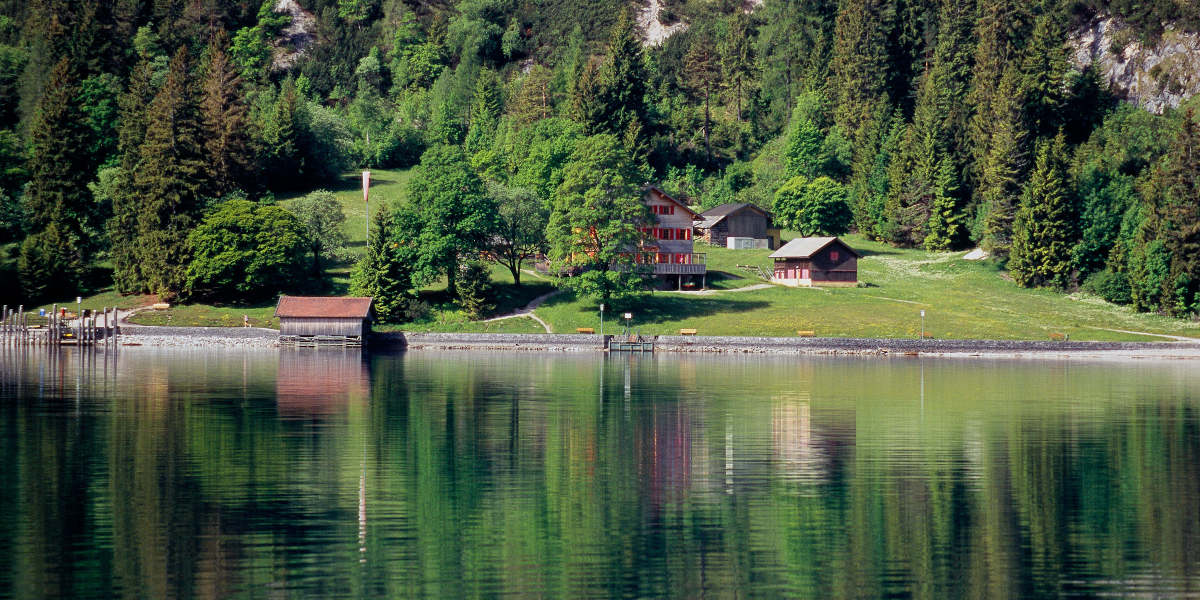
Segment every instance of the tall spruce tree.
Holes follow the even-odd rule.
[[[729,31],[718,43],[718,53],[720,57],[722,84],[733,94],[735,106],[735,118],[740,122],[743,118],[743,106],[746,93],[755,80],[755,62],[750,17],[742,11],[737,11],[728,22]]]
[[[635,24],[628,9],[621,9],[610,32],[608,43],[608,53],[599,74],[604,91],[606,110],[605,118],[606,124],[605,130],[619,137],[628,129],[631,121],[637,121],[644,129],[647,123],[645,56]]]
[[[1068,50],[1063,41],[1066,37],[1066,27],[1060,23],[1061,18],[1053,11],[1037,16],[1028,47],[1024,50],[1022,93],[1025,105],[1026,122],[1031,133],[1037,138],[1052,135],[1063,126],[1061,111],[1066,100],[1068,65]]]
[[[975,198],[977,203],[983,202],[982,173],[992,147],[990,140],[996,126],[994,104],[999,103],[1003,105],[1011,101],[1000,92],[1002,80],[1007,70],[1019,60],[1018,43],[1026,36],[1029,8],[1025,0],[994,0],[980,3],[980,15],[976,23],[974,36],[978,40],[975,51],[970,90],[966,102],[973,112],[968,125],[968,146],[973,167],[972,180],[978,184]],[[1019,93],[1019,86],[1008,89],[1005,93]]]
[[[1181,315],[1200,311],[1200,128],[1193,110],[1189,108],[1185,112],[1182,126],[1161,169],[1156,173],[1154,179],[1155,196],[1149,227],[1156,232],[1170,258],[1169,275],[1163,283],[1163,310],[1172,315]]]
[[[1007,259],[1012,240],[1012,227],[1021,192],[1021,183],[1027,168],[1026,132],[1025,132],[1021,99],[1019,95],[1019,76],[1015,68],[1009,67],[1005,72],[997,89],[987,140],[987,151],[980,166],[978,221],[982,224],[981,245],[999,259]]]
[[[832,94],[834,123],[844,130],[856,145],[861,143],[866,125],[873,115],[878,104],[886,102],[888,58],[886,33],[884,27],[886,12],[892,8],[886,0],[843,0],[836,18],[829,85]]]
[[[1078,239],[1078,208],[1067,181],[1066,164],[1066,145],[1064,136],[1060,134],[1053,139],[1039,144],[1034,169],[1015,217],[1010,255],[1008,267],[1014,280],[1024,287],[1046,286],[1065,287],[1070,283],[1072,264],[1071,250]]]
[[[19,274],[26,294],[39,298],[49,293],[69,294],[78,290],[82,282],[85,252],[100,244],[95,233],[99,227],[101,215],[96,214],[87,184],[95,174],[95,162],[89,151],[91,144],[91,129],[86,125],[79,103],[80,90],[77,76],[67,59],[63,58],[52,69],[45,94],[40,97],[32,126],[28,172],[30,176],[24,197],[24,208],[32,234],[22,245],[18,265]]]
[[[711,103],[719,85],[720,75],[720,58],[716,51],[714,42],[709,34],[706,32],[694,39],[684,58],[684,71],[683,84],[697,98],[703,100],[704,110],[703,131],[706,159],[712,161],[711,139]]]
[[[243,99],[241,81],[236,69],[229,60],[224,50],[228,43],[227,37],[222,29],[213,39],[207,51],[208,57],[203,84],[203,96],[200,103],[200,119],[203,141],[203,158],[210,172],[212,184],[209,194],[219,197],[236,189],[244,189],[253,160],[249,132],[248,109]]]
[[[138,250],[143,290],[172,298],[184,289],[187,261],[186,239],[202,206],[203,194],[212,187],[203,158],[196,88],[189,67],[186,47],[181,47],[172,60],[165,83],[149,106],[146,133],[133,183],[141,204],[138,214]]]
[[[141,146],[145,139],[146,113],[157,91],[153,84],[155,69],[148,56],[143,58],[131,73],[127,90],[120,98],[120,127],[118,133],[118,151],[120,163],[115,174],[114,194],[111,199],[113,215],[108,224],[108,232],[114,269],[113,274],[115,288],[122,293],[135,293],[145,288],[139,257],[138,224],[143,200],[133,187],[133,177],[141,157]]]

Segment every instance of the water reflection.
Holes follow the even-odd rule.
[[[401,356],[247,350],[222,353],[128,348],[109,363],[71,354],[0,354],[3,441],[0,450],[0,597],[459,597],[463,596],[640,597],[1047,597],[1112,595],[1188,596],[1200,594],[1197,579],[1200,501],[1200,430],[1195,399],[1200,377],[1188,363],[1118,364],[856,360],[749,357],[519,355],[421,352]]]

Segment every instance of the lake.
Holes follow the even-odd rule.
[[[1111,596],[1200,597],[1200,368],[1188,361],[1098,363],[878,358],[421,352],[366,355],[336,351],[162,349],[129,346],[114,357],[0,350],[0,598],[354,598],[549,597],[562,598],[1030,598]]]

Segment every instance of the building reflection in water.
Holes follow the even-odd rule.
[[[280,351],[276,390],[278,411],[281,417],[295,419],[312,419],[326,417],[343,412],[351,402],[365,400],[370,392],[369,372],[360,349],[299,349],[291,350],[285,349]]]

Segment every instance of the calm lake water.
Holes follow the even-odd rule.
[[[1200,371],[1193,362],[1098,363],[728,356],[619,356],[420,352],[390,355],[276,350],[203,351],[123,348],[116,362],[0,351],[0,598],[396,597],[717,598],[1019,598],[1121,596],[1174,598],[1200,595]]]

